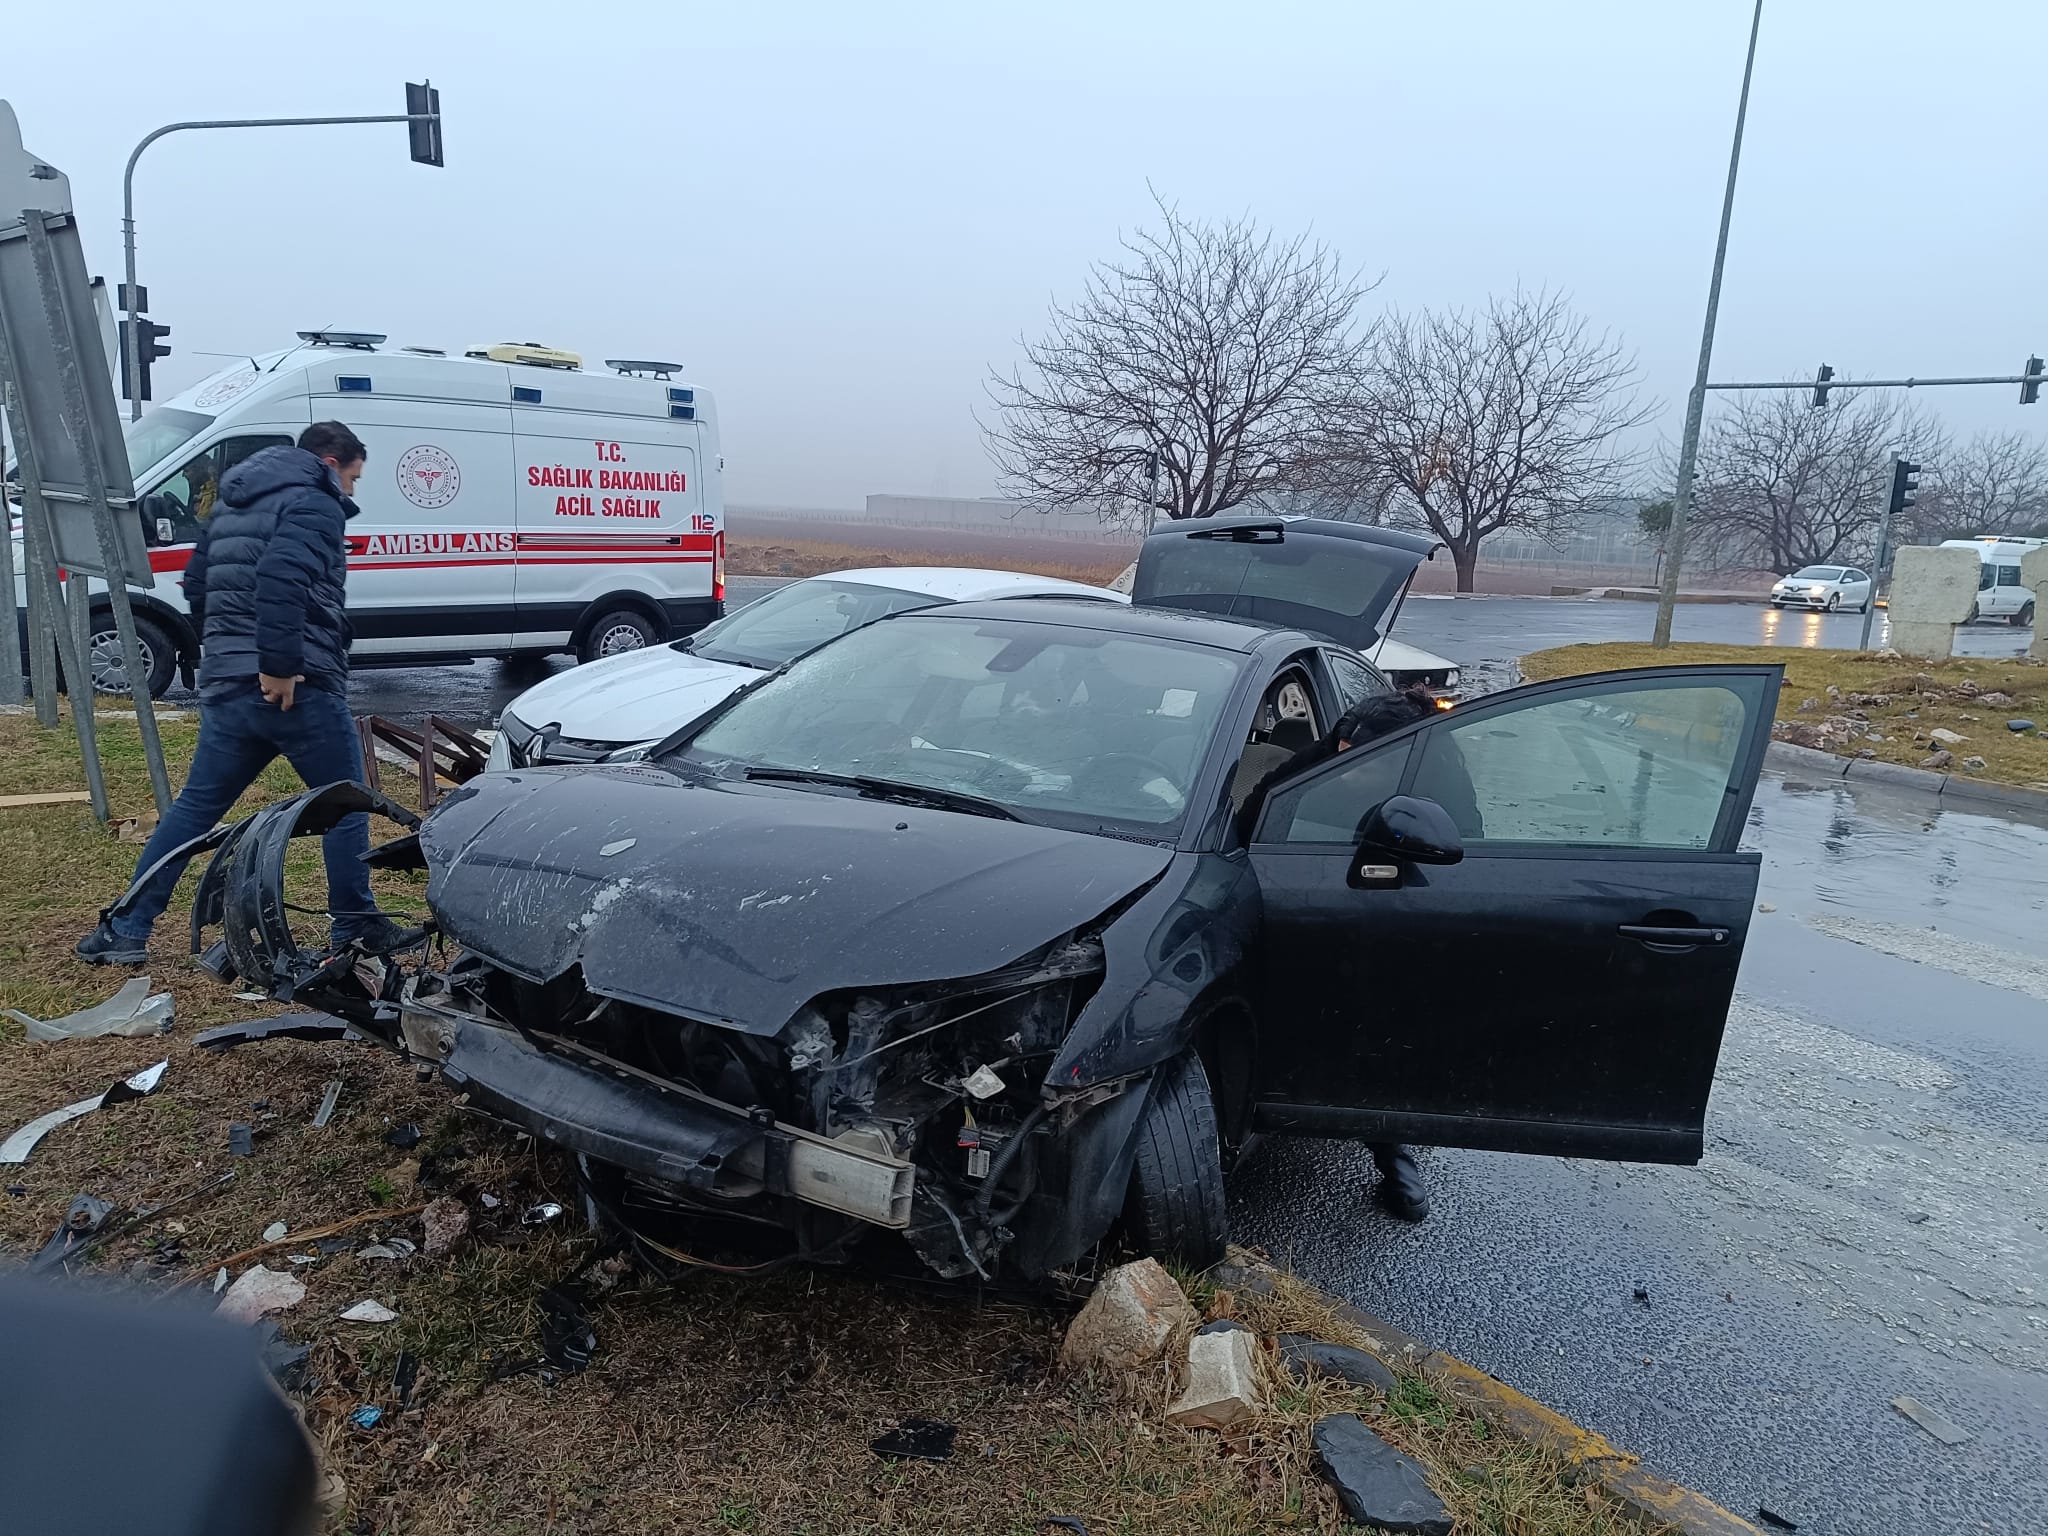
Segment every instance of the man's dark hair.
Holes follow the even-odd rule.
[[[1433,714],[1437,708],[1427,692],[1413,688],[1399,691],[1385,691],[1371,695],[1355,704],[1340,717],[1332,733],[1336,740],[1348,742],[1355,747]]]
[[[312,423],[299,437],[297,447],[321,459],[332,459],[343,467],[366,460],[367,448],[351,429],[336,420]]]

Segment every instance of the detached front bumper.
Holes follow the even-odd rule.
[[[711,1211],[759,1196],[785,1196],[897,1231],[909,1227],[915,1172],[913,1165],[870,1147],[834,1141],[776,1121],[766,1110],[745,1110],[649,1077],[564,1041],[544,1049],[518,1033],[437,1009],[429,1026],[447,1046],[441,1073],[476,1107],[543,1140],[654,1181]]]

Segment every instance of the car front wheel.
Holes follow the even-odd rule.
[[[606,657],[644,648],[659,643],[661,637],[653,623],[642,613],[626,607],[604,612],[590,625],[578,650],[578,659],[585,663]]]
[[[1228,1237],[1216,1117],[1209,1081],[1199,1058],[1191,1051],[1158,1070],[1138,1128],[1137,1147],[1123,1220],[1129,1238],[1143,1252],[1196,1268],[1205,1268],[1221,1259]]]
[[[2035,606],[2032,602],[2028,602],[2012,616],[2011,623],[2013,627],[2022,628],[2032,625],[2035,614]]]

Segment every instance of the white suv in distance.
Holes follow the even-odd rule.
[[[1873,595],[1873,584],[1869,575],[1861,569],[1837,565],[1810,565],[1778,581],[1770,593],[1771,606],[1779,608],[1794,605],[1825,611],[1849,610],[1860,613],[1868,611]]]

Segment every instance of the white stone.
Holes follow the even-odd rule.
[[[306,1287],[288,1272],[271,1270],[260,1264],[245,1271],[223,1295],[217,1307],[218,1314],[232,1321],[252,1323],[268,1313],[287,1309],[300,1303],[306,1295]]]
[[[340,1320],[360,1323],[383,1324],[395,1321],[398,1314],[373,1299],[365,1299],[340,1314]]]
[[[1252,1354],[1254,1335],[1242,1326],[1218,1326],[1190,1337],[1187,1384],[1180,1398],[1167,1411],[1168,1420],[1179,1425],[1229,1431],[1257,1416],[1265,1407],[1265,1398],[1257,1379]]]
[[[1157,1360],[1175,1328],[1199,1320],[1174,1279],[1154,1260],[1148,1258],[1118,1267],[1107,1273],[1069,1327],[1061,1349],[1061,1363],[1068,1371],[1096,1367],[1114,1371],[1132,1371]]]
[[[1965,736],[1943,728],[1935,728],[1929,732],[1930,737],[1935,741],[1947,746],[1953,746],[1961,744],[1967,740]]]

